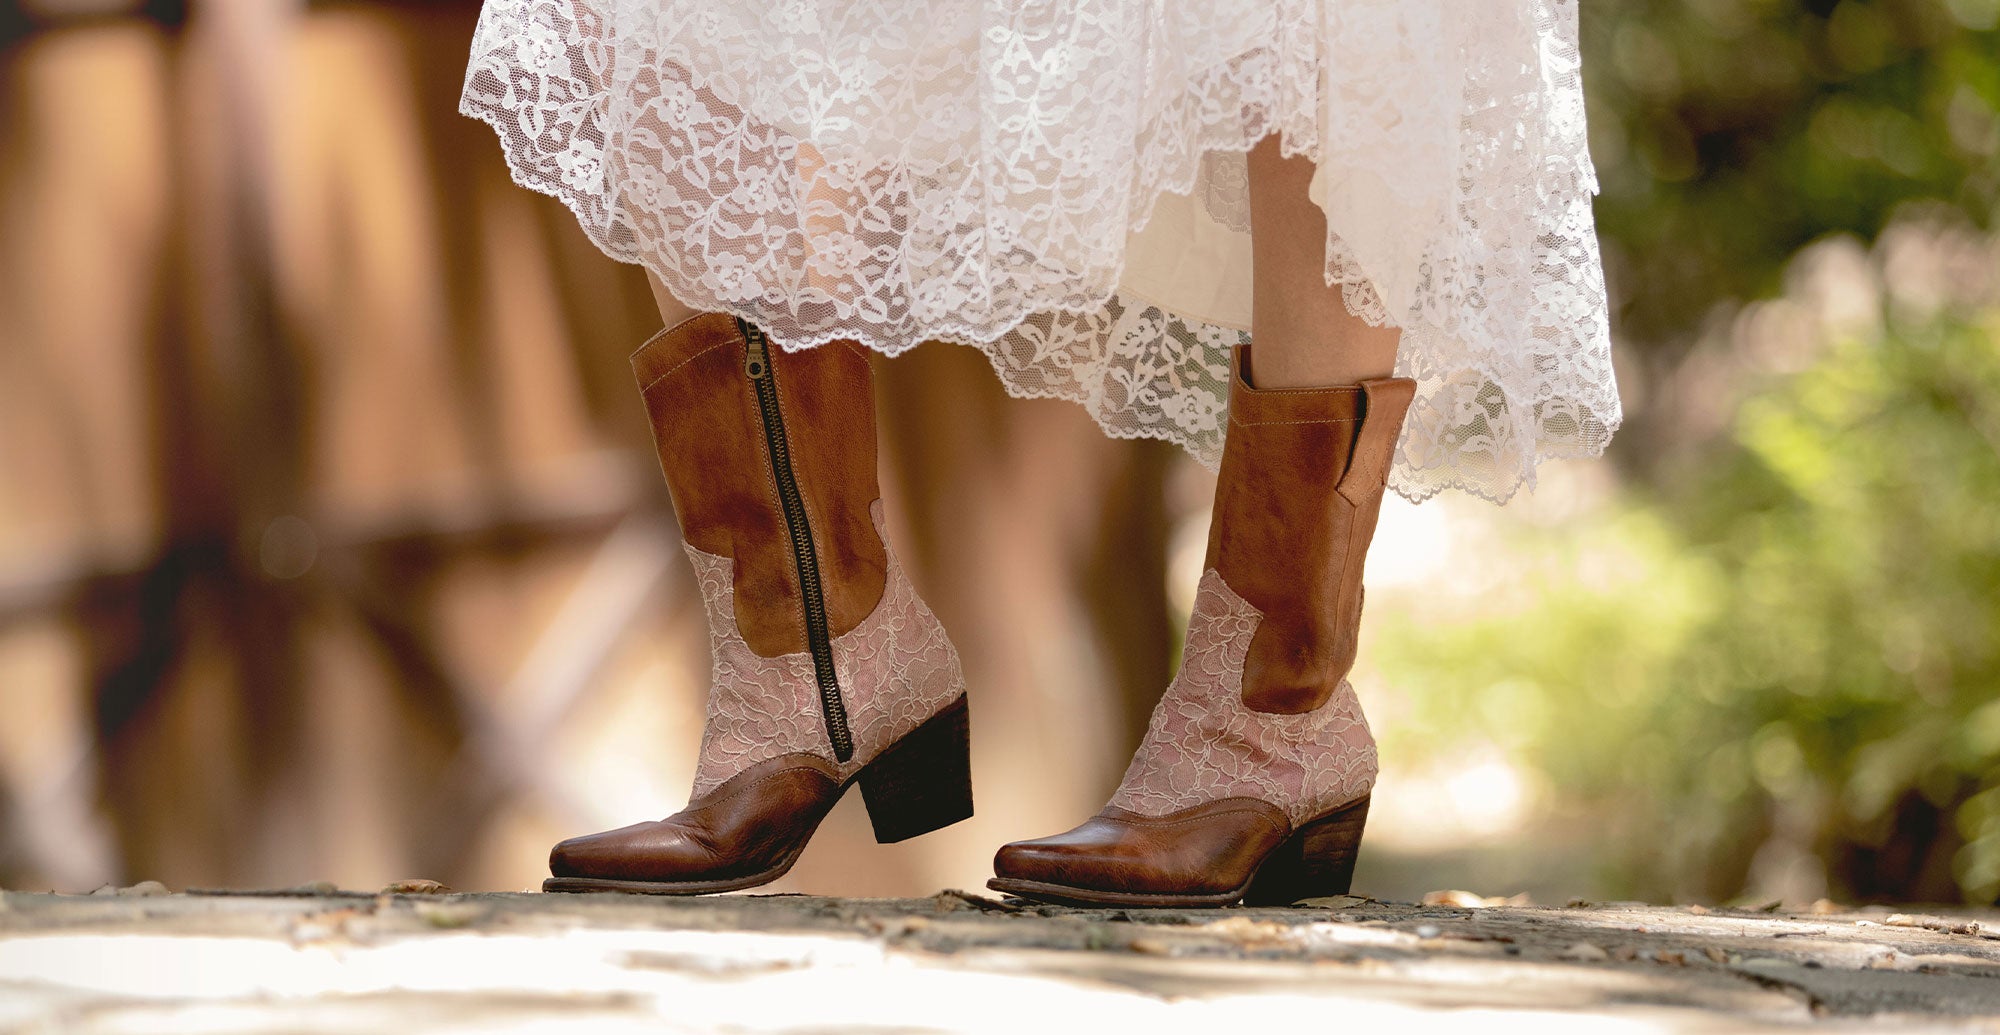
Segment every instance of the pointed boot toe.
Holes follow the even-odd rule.
[[[572,836],[556,844],[550,851],[549,869],[552,876],[558,878],[606,876],[605,855],[602,849],[605,833]]]
[[[1069,883],[1080,877],[1078,862],[1086,872],[1096,855],[1087,848],[1080,850],[1069,832],[1037,839],[1014,842],[1003,845],[996,853],[994,861],[995,881],[1001,883],[1014,882]]]
[[[567,838],[552,848],[549,863],[550,871],[553,877],[619,879],[632,877],[632,860],[638,856],[644,843],[654,839],[648,835],[662,823],[639,823],[620,828]]]
[[[1147,906],[1212,906],[1232,903],[1246,894],[1262,861],[1292,833],[1282,811],[1264,802],[1236,797],[1153,818],[1111,806],[1075,829],[1059,835],[1005,845],[997,852],[991,889],[1030,898],[1073,904]]]
[[[812,755],[790,755],[751,767],[671,817],[564,840],[553,849],[550,862],[552,877],[543,884],[546,891],[628,891],[661,894],[700,894],[743,889],[772,881],[789,870],[811,834],[845,789],[824,761]]]
[[[680,825],[678,816],[665,820],[634,824],[615,829],[566,839],[552,848],[549,865],[552,878],[545,883],[545,890],[654,890],[653,883],[701,883],[727,877],[718,871],[718,858],[695,833]],[[645,889],[623,887],[637,882],[650,885]]]

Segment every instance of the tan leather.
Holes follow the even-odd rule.
[[[686,540],[700,550],[733,559],[735,612],[745,642],[758,655],[771,658],[808,649],[798,570],[778,497],[755,386],[745,369],[747,345],[733,316],[705,313],[659,333],[631,356],[648,410],[659,457]],[[768,351],[793,471],[806,507],[827,610],[830,638],[849,632],[873,611],[886,586],[887,556],[868,509],[878,495],[873,387],[867,356],[855,342],[836,342],[794,353],[771,344]]]
[[[792,754],[752,766],[671,817],[563,840],[551,850],[550,867],[553,877],[674,884],[712,882],[754,877],[788,867],[844,789],[828,762],[809,754]]]
[[[1363,561],[1373,535],[1394,451],[1416,384],[1409,378],[1372,378],[1348,387],[1261,390],[1251,386],[1250,346],[1238,346],[1234,357],[1228,428],[1215,498],[1206,565],[1263,615],[1245,661],[1243,698],[1252,711],[1304,713],[1324,704],[1354,664],[1363,597]]]
[[[1291,825],[1277,806],[1252,798],[1227,798],[1155,818],[1110,806],[1073,830],[1049,837],[1004,845],[995,856],[994,870],[1000,880],[1126,896],[1201,897],[1233,898],[1246,888],[1263,860],[1291,834]]]

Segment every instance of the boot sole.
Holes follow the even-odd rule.
[[[962,692],[953,702],[894,743],[838,788],[835,803],[854,783],[859,783],[878,843],[897,843],[959,822],[973,815],[969,757],[969,714],[966,696]],[[745,890],[776,881],[792,868],[815,830],[807,830],[797,846],[779,865],[756,874],[722,880],[690,881],[640,881],[584,877],[553,877],[543,880],[542,891],[552,893],[614,892],[660,895],[699,895]]]
[[[545,879],[541,890],[546,893],[620,892],[642,894],[687,896],[720,893],[749,889],[775,881],[791,869],[797,857],[796,852],[780,866],[759,874],[727,880],[691,882],[651,882],[579,877],[554,877]]]
[[[1147,908],[1217,908],[1231,905],[1241,900],[1247,892],[1247,885],[1228,892],[1206,895],[1183,895],[1106,891],[1025,880],[995,877],[987,880],[987,887],[991,890],[1046,903],[1079,907],[1108,906]]]
[[[1109,906],[1143,908],[1220,908],[1241,902],[1251,906],[1283,906],[1309,898],[1345,895],[1350,891],[1358,849],[1370,802],[1369,795],[1308,821],[1268,854],[1244,883],[1232,891],[1203,894],[1128,892],[1072,886],[996,876],[987,882],[988,889],[1037,901],[1074,906]]]

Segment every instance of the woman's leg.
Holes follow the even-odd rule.
[[[1340,285],[1329,287],[1324,278],[1327,227],[1323,213],[1307,194],[1315,166],[1303,156],[1283,158],[1275,134],[1257,144],[1248,157],[1254,269],[1253,306],[1254,369],[1249,373],[1257,388],[1291,388],[1354,384],[1364,379],[1392,375],[1401,331],[1392,326],[1373,327],[1347,311]]]
[[[658,276],[648,269],[646,275],[650,287],[654,296],[665,327],[672,328],[699,314],[699,312],[684,305],[671,293]]]

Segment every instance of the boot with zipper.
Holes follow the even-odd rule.
[[[886,545],[877,479],[872,381],[866,356],[853,342],[835,342],[794,353],[770,345],[758,327],[725,314],[703,314],[658,334],[632,356],[663,468],[707,610],[713,655],[712,683],[693,792],[687,808],[665,819],[564,840],[553,849],[545,890],[696,894],[758,887],[787,873],[823,817],[851,784],[859,782],[878,841],[899,842],[972,815],[964,686],[958,654]]]
[[[1109,804],[1086,823],[1061,835],[1004,845],[996,855],[993,890],[1041,900],[1096,905],[1182,907],[1285,903],[1348,892],[1377,765],[1376,748],[1350,682],[1363,597],[1361,577],[1396,445],[1416,384],[1409,378],[1379,378],[1331,388],[1264,390],[1252,388],[1249,345],[1235,351],[1229,418],[1205,563],[1179,672],[1159,703],[1140,747]]]

